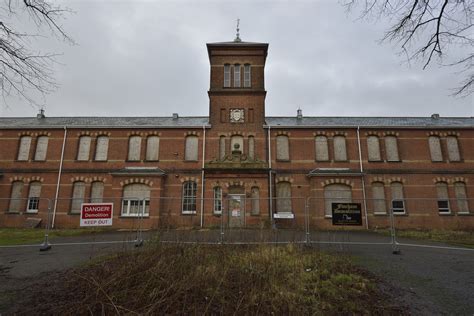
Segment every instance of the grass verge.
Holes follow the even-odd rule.
[[[42,242],[44,237],[45,229],[25,228],[0,228],[0,246],[9,245],[32,244],[38,244]],[[52,230],[48,233],[50,238],[58,237],[75,236],[86,234],[96,233],[100,232],[104,232],[104,229],[90,228],[82,228],[80,229],[68,229]]]
[[[122,253],[65,273],[56,278],[46,286],[38,284],[37,289],[31,288],[32,294],[22,293],[26,301],[19,304],[21,313],[36,314],[182,314],[233,314],[322,314],[394,314],[405,313],[402,308],[389,306],[386,294],[380,292],[374,279],[351,264],[348,257],[331,255],[309,249],[293,246],[241,246],[169,245],[155,244],[138,251]],[[25,306],[32,307],[25,310]]]
[[[470,248],[474,248],[474,231],[463,231],[441,230],[396,230],[397,237],[418,239],[423,240],[428,240],[432,241],[441,242],[453,245],[469,247]],[[376,232],[381,233],[386,235],[390,235],[390,232],[387,230],[376,230]]]

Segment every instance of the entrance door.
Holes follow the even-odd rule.
[[[243,227],[245,223],[245,210],[244,195],[230,194],[229,196],[228,194],[229,201],[228,205],[229,209],[228,208],[229,227]]]

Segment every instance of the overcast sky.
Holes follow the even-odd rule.
[[[299,106],[307,116],[427,116],[436,112],[444,116],[474,116],[474,97],[457,98],[450,96],[452,90],[463,78],[452,68],[432,66],[424,71],[419,63],[408,64],[395,45],[378,43],[388,25],[384,22],[357,20],[357,12],[347,13],[339,1],[238,1],[65,1],[66,6],[74,11],[62,24],[78,44],[74,46],[54,40],[35,43],[41,51],[62,53],[55,71],[59,89],[46,97],[46,116],[169,116],[176,111],[182,116],[208,116],[209,63],[205,44],[209,42],[230,41],[235,37],[235,19],[241,18],[241,40],[269,43],[266,71],[266,114],[273,116],[294,116]],[[38,110],[25,101],[9,98],[9,107],[0,106],[0,116],[34,116]]]

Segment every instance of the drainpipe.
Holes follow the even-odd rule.
[[[271,133],[271,126],[268,126],[268,137],[267,135],[268,141],[268,152],[269,172],[269,206],[270,220],[273,227],[273,215],[272,211],[273,209],[272,204],[273,206],[272,199],[272,174],[271,167],[272,169],[271,150],[271,141],[270,137]]]
[[[55,200],[54,204],[53,211],[52,223],[51,228],[54,228],[55,223],[55,219],[57,207],[59,193],[61,176],[62,175],[62,171],[64,156],[65,146],[67,135],[67,128],[68,127],[64,126],[64,132],[62,148],[61,153],[60,163],[58,175],[56,191],[55,196]]]
[[[203,127],[203,135],[202,154],[202,165],[201,184],[202,182],[201,189],[201,212],[200,225],[202,229],[204,222],[204,193],[205,177],[205,173],[204,169],[205,165],[205,152],[206,134],[206,130],[204,124]]]
[[[365,183],[363,171],[363,167],[361,150],[360,133],[360,126],[357,126],[357,135],[358,145],[359,159],[361,178],[362,190],[363,192],[364,206],[365,220],[366,228],[369,229],[368,222],[367,205],[366,198]]]

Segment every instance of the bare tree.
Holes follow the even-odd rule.
[[[56,54],[38,52],[31,47],[32,41],[46,36],[46,31],[51,36],[73,43],[72,39],[66,34],[60,22],[66,12],[70,11],[45,0],[0,0],[0,21],[0,89],[5,105],[7,97],[15,95],[35,105],[39,105],[38,101],[32,95],[39,92],[43,96],[57,88],[52,71]],[[26,24],[33,25],[35,31],[23,30]],[[22,23],[27,19],[27,23]]]
[[[473,24],[474,0],[469,0],[345,0],[345,4],[349,10],[360,9],[362,18],[387,18],[391,24],[381,41],[395,42],[400,45],[402,50],[406,55],[409,61],[417,59],[421,61],[424,69],[435,61],[442,65],[459,67],[459,71],[465,77],[454,91],[453,95],[471,95],[474,91],[474,75],[473,71],[474,53],[474,31]],[[461,56],[457,55],[459,51],[468,52]]]

